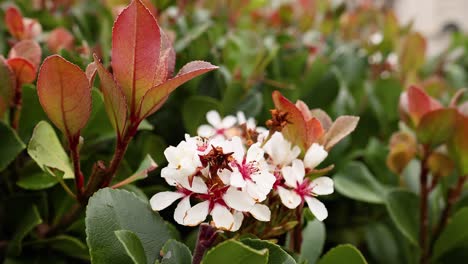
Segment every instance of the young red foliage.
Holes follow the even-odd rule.
[[[75,138],[80,135],[80,130],[85,126],[90,116],[91,110],[91,89],[90,84],[84,72],[77,66],[67,61],[59,55],[52,55],[45,59],[40,69],[37,84],[38,95],[42,107],[52,122],[64,133],[70,138]]]

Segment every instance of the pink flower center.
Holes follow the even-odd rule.
[[[256,173],[259,172],[258,163],[259,162],[254,161],[246,162],[246,158],[244,156],[244,158],[241,165],[237,162],[233,162],[234,164],[234,166],[236,166],[241,174],[244,180],[251,180],[251,175]]]
[[[215,135],[224,135],[226,129],[224,128],[219,128],[221,129],[216,129],[215,131]]]
[[[208,190],[208,193],[204,194],[198,194],[197,197],[198,198],[205,201],[209,201],[209,213],[213,209],[216,204],[219,204],[223,206],[227,207],[227,205],[223,199],[224,194],[225,194],[229,187],[230,186],[224,186],[220,187],[218,186],[214,186]]]
[[[312,191],[314,186],[311,185],[309,179],[305,178],[301,184],[297,183],[297,186],[294,191],[304,200],[304,199],[306,196],[310,196],[312,195]]]

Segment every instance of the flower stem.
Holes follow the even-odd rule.
[[[303,207],[303,203],[296,208],[296,219],[297,223],[293,230],[291,232],[290,249],[296,253],[300,253],[302,244],[303,237],[302,234],[302,221],[303,215],[302,217]]]
[[[199,232],[196,245],[193,256],[192,260],[192,264],[200,264],[206,251],[212,246],[218,236],[218,231],[214,228],[208,224],[204,223],[202,223],[199,228]]]
[[[426,165],[427,158],[429,155],[429,149],[426,145],[424,148],[423,159],[421,160],[420,181],[420,219],[419,240],[419,244],[421,251],[420,264],[427,264],[429,259],[429,254],[427,246],[428,234],[429,221],[428,214],[428,198],[429,194],[428,179],[428,175],[429,171]]]
[[[72,159],[73,166],[75,177],[76,196],[79,202],[80,201],[81,202],[83,194],[84,189],[84,176],[81,170],[80,164],[79,143],[79,136],[73,136],[69,138],[69,146],[70,152]]]
[[[22,85],[18,83],[15,90],[13,101],[13,105],[10,110],[10,124],[12,128],[16,131],[20,130],[19,129],[19,124],[21,115],[22,103]]]
[[[453,207],[458,201],[461,195],[463,188],[464,185],[468,177],[468,175],[465,175],[458,177],[458,180],[455,186],[454,186],[449,190],[447,199],[447,203],[442,213],[438,224],[434,230],[434,232],[431,243],[430,249],[432,249],[434,245],[436,240],[437,240],[447,224],[449,219],[450,213]]]

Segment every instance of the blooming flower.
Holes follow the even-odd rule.
[[[298,157],[301,151],[298,146],[292,146],[291,142],[285,139],[283,135],[279,132],[275,132],[268,142],[264,146],[263,148],[268,155],[271,160],[271,163],[277,166],[282,167],[289,164]]]
[[[279,186],[277,190],[283,204],[287,207],[291,209],[295,208],[305,201],[308,204],[309,208],[318,220],[323,221],[328,216],[328,212],[324,204],[314,197],[321,195],[325,195],[333,193],[333,180],[328,177],[320,177],[311,181],[307,178],[305,178],[305,169],[303,161],[297,159],[292,162],[292,166],[283,167],[281,171],[285,182],[283,186]]]
[[[230,138],[234,135],[239,134],[234,127],[237,122],[236,117],[229,115],[222,119],[217,111],[211,110],[206,114],[206,118],[209,124],[202,125],[198,128],[197,133],[199,136],[209,138],[213,137]]]

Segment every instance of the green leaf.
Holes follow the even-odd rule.
[[[192,135],[196,135],[198,127],[203,124],[207,124],[206,117],[206,113],[211,110],[216,110],[221,113],[223,108],[220,102],[210,97],[202,96],[194,96],[187,99],[184,103],[182,109],[182,113],[184,125],[188,132]]]
[[[86,127],[82,130],[82,134],[84,138],[88,139],[92,139],[94,141],[100,141],[116,137],[116,132],[115,132],[107,115],[103,96],[101,92],[96,89],[92,89],[92,110],[90,118]]]
[[[14,256],[18,256],[21,252],[22,248],[22,242],[25,237],[38,225],[42,223],[42,220],[39,213],[38,208],[34,205],[27,209],[22,217],[18,220],[19,222],[15,230],[13,237],[8,245],[8,255]]]
[[[338,192],[347,197],[364,202],[380,204],[384,203],[385,195],[387,191],[383,185],[379,183],[365,166],[365,165],[359,162],[350,162],[339,172],[334,177],[335,187]]]
[[[42,172],[41,173],[37,173],[24,175],[23,174],[20,180],[16,182],[17,185],[22,188],[28,190],[37,190],[46,189],[51,187],[58,183],[58,179],[46,173]]]
[[[141,242],[137,235],[135,235],[132,231],[126,230],[118,230],[114,232],[117,237],[124,247],[127,254],[132,260],[134,264],[146,264],[146,256]]]
[[[417,137],[420,142],[424,144],[429,144],[435,146],[445,143],[452,135],[455,128],[457,117],[457,109],[448,108],[446,109],[439,109],[435,110],[423,115],[418,126],[416,130]]]
[[[42,121],[37,124],[35,128],[27,149],[29,155],[38,165],[41,169],[55,176],[58,176],[54,170],[58,170],[63,172],[63,179],[70,179],[75,177],[67,154],[64,150],[52,126],[48,122]]]
[[[346,244],[344,245],[340,245],[334,248],[329,251],[319,260],[318,264],[344,264],[342,263],[351,264],[367,264],[366,260],[358,249],[351,245]]]
[[[192,255],[188,247],[184,244],[175,240],[176,239],[169,239],[164,245],[161,251],[162,258],[161,260],[161,264],[188,264],[192,263]]]
[[[322,221],[315,220],[307,222],[306,227],[302,230],[303,237],[303,241],[301,247],[301,256],[306,259],[307,259],[309,263],[316,263],[323,250],[325,242],[326,231],[325,226]]]
[[[86,212],[86,226],[87,242],[90,249],[91,262],[96,263],[113,263],[115,264],[131,262],[122,245],[113,232],[122,229],[131,231],[137,235],[141,242],[145,252],[147,263],[154,263],[159,257],[159,253],[166,241],[171,238],[171,234],[164,220],[156,213],[152,211],[148,203],[141,200],[132,193],[122,190],[115,190],[108,188],[97,191],[90,199]]]
[[[31,85],[23,85],[23,91],[22,98],[23,102],[22,107],[19,130],[19,135],[24,142],[29,142],[35,126],[42,120],[46,120],[47,117],[40,104],[39,99],[37,95],[37,90]]]
[[[367,226],[365,233],[367,245],[370,253],[374,260],[378,263],[387,264],[402,263],[401,256],[400,258],[402,252],[399,251],[398,244],[400,243],[396,238],[392,232],[389,227],[381,223],[376,223]]]
[[[202,262],[204,264],[217,264],[221,263],[226,264],[255,264],[268,263],[269,255],[269,249],[256,250],[243,244],[240,242],[233,240],[228,240],[209,250],[206,254]]]
[[[0,159],[0,171],[3,171],[16,157],[25,147],[25,145],[14,131],[13,129],[12,129],[4,123],[0,121],[0,136],[1,140]]]
[[[417,241],[419,226],[419,203],[418,196],[411,192],[403,190],[395,190],[387,194],[386,205],[391,218],[395,224],[402,233],[412,244],[417,245]]]
[[[466,245],[468,242],[468,229],[465,227],[468,222],[468,208],[463,208],[454,215],[452,219],[442,232],[439,238],[436,242],[434,248],[434,259],[438,258],[450,251],[462,245]]]
[[[292,256],[291,256],[279,246],[276,244],[272,243],[268,241],[257,239],[248,238],[246,239],[242,239],[241,242],[246,245],[254,249],[259,250],[268,249],[269,253],[268,264],[295,264],[296,262]],[[312,263],[314,262],[309,262]]]
[[[85,243],[78,239],[67,235],[60,235],[46,240],[50,247],[57,251],[61,252],[68,256],[71,256],[89,261],[89,257],[88,248]]]

